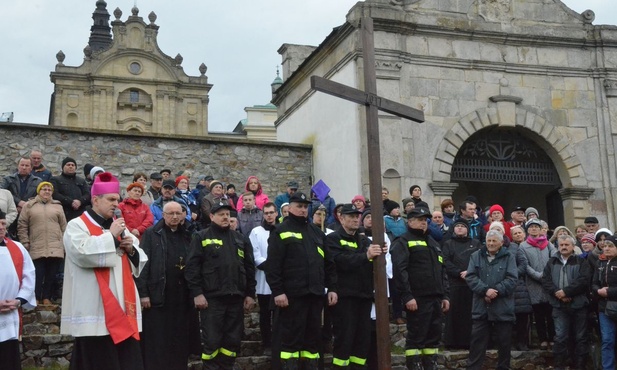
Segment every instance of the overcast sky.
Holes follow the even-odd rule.
[[[158,42],[162,51],[173,58],[178,52],[184,57],[183,66],[187,75],[199,75],[198,67],[203,61],[208,67],[207,76],[213,87],[210,93],[209,114],[209,131],[231,131],[240,120],[246,117],[243,107],[268,103],[271,97],[270,85],[276,75],[276,67],[282,62],[277,50],[284,43],[318,45],[336,27],[342,24],[348,11],[358,1],[354,0],[229,0],[222,1],[203,0],[136,0],[141,15],[146,21],[151,10],[159,16],[156,22],[159,27]],[[2,50],[0,74],[0,112],[14,111],[16,122],[47,124],[51,94],[54,88],[48,76],[55,67],[57,52],[62,49],[66,56],[64,65],[77,66],[83,62],[83,49],[88,41],[96,0],[22,0],[16,1],[0,0],[0,38]],[[564,3],[577,12],[592,9],[596,15],[595,24],[617,24],[617,0],[565,0]],[[118,6],[123,12],[122,20],[126,21],[135,0],[107,0],[108,10],[113,21],[113,10]]]

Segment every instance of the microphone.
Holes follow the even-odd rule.
[[[122,218],[122,212],[119,208],[115,208],[117,209],[114,209],[114,216],[117,218]],[[123,230],[121,234],[121,236],[123,239],[126,235],[126,230]]]

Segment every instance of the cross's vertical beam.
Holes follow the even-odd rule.
[[[372,229],[373,244],[384,245],[384,234],[383,203],[381,199],[382,180],[378,116],[378,107],[374,104],[366,104],[367,145],[370,195],[371,203]],[[385,264],[385,256],[383,255],[374,260],[374,275],[376,318],[376,327],[378,366],[379,370],[391,370],[391,357],[387,292],[387,284]],[[364,89],[366,93],[373,96],[377,95],[374,49],[373,21],[371,17],[364,17],[361,22],[362,32],[364,83]]]

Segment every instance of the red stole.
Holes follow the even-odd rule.
[[[21,288],[23,276],[23,269],[24,259],[23,254],[21,250],[16,243],[6,237],[4,240],[12,260],[18,277],[19,283],[19,288]],[[19,319],[19,340],[21,340],[23,325],[23,311],[21,307],[18,309]]]
[[[137,312],[135,286],[128,257],[126,253],[121,256],[122,270],[122,279],[124,294],[124,302],[127,313],[123,311],[121,306],[109,287],[110,273],[110,268],[95,268],[94,270],[101,294],[104,309],[106,326],[114,343],[117,344],[131,337],[140,340],[137,319]],[[93,223],[84,213],[80,217],[87,227],[91,236],[98,236],[103,234],[103,230],[100,226]]]

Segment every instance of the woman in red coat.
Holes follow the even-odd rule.
[[[128,197],[123,200],[117,207],[122,211],[122,215],[125,220],[127,229],[135,236],[140,239],[142,235],[148,227],[152,226],[154,219],[149,207],[144,203],[142,202],[141,197],[145,190],[144,186],[138,182],[134,182],[127,187],[127,193]]]

